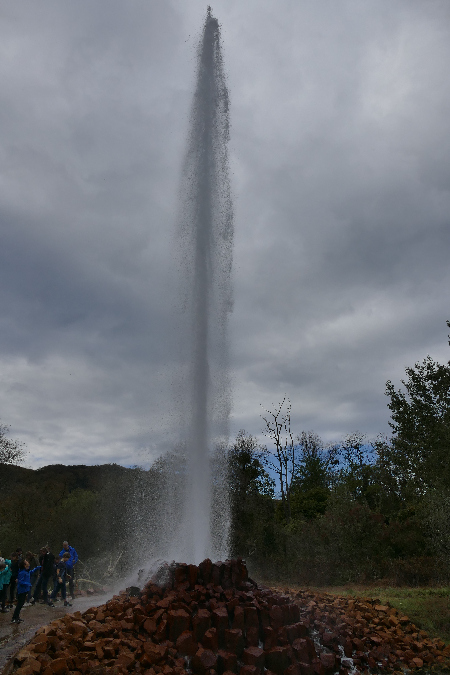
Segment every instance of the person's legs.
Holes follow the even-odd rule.
[[[30,577],[31,582],[31,586],[28,592],[27,597],[27,602],[30,602],[31,598],[33,597],[34,591],[36,585],[38,580],[37,574],[35,571]]]
[[[9,604],[12,608],[13,601],[14,601],[16,586],[17,582],[17,578],[12,577],[10,581],[9,590]]]
[[[74,578],[75,572],[73,567],[71,568],[67,568],[67,574],[71,577],[68,579],[69,585],[69,594],[73,599],[74,597]]]
[[[32,598],[33,605],[39,598],[39,596],[41,591],[43,579],[42,573],[38,578],[33,594],[33,600]]]
[[[43,596],[44,603],[48,604],[49,599],[48,598],[48,583],[50,579],[50,577],[48,577],[42,576],[41,588]]]
[[[7,585],[4,585],[0,594],[1,608],[1,612],[4,613],[7,611],[5,606],[6,604],[7,596],[9,585],[10,584],[5,584]]]
[[[14,612],[12,617],[12,621],[16,621],[19,620],[20,614],[20,612],[26,600],[27,595],[27,591],[23,593],[19,593],[18,595],[17,604]]]
[[[56,597],[60,589],[61,591],[63,584],[61,584],[57,581],[56,580],[53,591],[50,597],[49,604],[53,605],[53,601]]]

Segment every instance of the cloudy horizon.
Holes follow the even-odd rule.
[[[217,0],[212,8],[220,23],[231,104],[230,163],[235,216],[234,309],[229,321],[234,405],[230,422],[231,439],[243,428],[264,442],[262,413],[290,397],[294,433],[313,429],[325,442],[338,441],[356,429],[370,437],[390,433],[385,383],[390,378],[398,388],[406,368],[430,355],[439,362],[448,362],[450,211],[450,5],[445,0],[381,2],[374,0],[257,1]],[[10,436],[27,444],[26,465],[120,463],[146,465],[173,443],[172,386],[177,364],[174,241],[180,177],[196,68],[196,47],[207,8],[201,0],[96,0],[44,0],[40,2],[4,3],[0,10],[0,422],[11,426]]]

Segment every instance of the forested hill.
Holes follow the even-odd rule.
[[[119,480],[128,474],[132,474],[133,470],[115,464],[97,465],[93,466],[79,465],[67,466],[59,464],[52,464],[35,470],[15,465],[0,464],[0,489],[3,496],[8,495],[24,487],[35,488],[43,493],[50,487],[54,495],[55,490],[59,490],[62,496],[66,496],[76,489],[99,491],[103,486],[105,482]]]
[[[133,514],[128,507],[133,504],[133,494],[140,481],[140,477],[145,476],[146,482],[155,477],[153,472],[145,472],[140,469],[125,468],[115,464],[91,466],[78,465],[74,466],[50,465],[35,470],[13,465],[0,464],[0,553],[7,556],[20,545],[24,551],[31,550],[36,554],[43,545],[49,544],[54,552],[61,550],[63,541],[67,539],[75,546],[82,560],[86,561],[99,556],[106,558],[124,550],[128,545],[127,535],[131,530],[129,522]]]

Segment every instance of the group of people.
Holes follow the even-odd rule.
[[[75,566],[78,561],[77,551],[64,540],[63,548],[57,556],[52,553],[49,546],[42,547],[37,561],[35,555],[30,552],[23,555],[20,547],[11,554],[11,559],[0,557],[0,591],[1,613],[5,613],[14,607],[14,600],[16,604],[10,623],[21,623],[20,612],[27,601],[32,605],[36,604],[42,594],[43,602],[51,607],[55,606],[54,601],[60,591],[64,606],[71,606],[67,598],[66,586],[68,582],[70,597],[74,599]],[[48,589],[50,581],[52,590],[50,596]]]

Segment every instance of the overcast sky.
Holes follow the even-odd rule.
[[[220,21],[231,102],[230,157],[235,210],[234,309],[230,322],[233,387],[232,437],[241,427],[260,437],[263,426],[260,413],[289,396],[295,433],[313,429],[329,442],[357,429],[371,437],[389,431],[385,380],[399,384],[405,368],[428,355],[444,363],[449,360],[446,319],[450,319],[450,2],[440,0],[215,0],[212,11]],[[204,0],[8,0],[0,6],[0,420],[29,448],[28,465],[118,462],[125,465],[146,462],[171,443],[170,383],[176,358],[173,349],[174,237],[178,190],[196,68],[195,49],[206,12]]]

